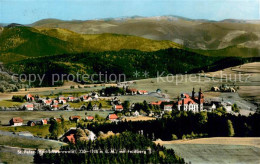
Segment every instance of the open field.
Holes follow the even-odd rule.
[[[183,140],[165,141],[156,141],[157,144],[177,144],[209,144],[226,145],[240,145],[253,146],[259,148],[260,148],[260,137],[214,137],[212,138],[202,138],[190,140]]]
[[[197,163],[260,163],[260,138],[250,138],[228,137],[216,137],[214,138],[206,138],[190,140],[163,141],[156,141],[156,143],[163,144],[166,148],[170,148],[174,149],[176,153],[184,158],[186,162]]]
[[[100,102],[102,105],[102,109],[106,110],[109,109],[109,111],[112,107],[110,104],[110,102],[103,99],[102,100],[96,101],[91,101],[92,106],[95,105],[99,106]],[[83,105],[87,106],[89,102],[85,102],[81,101],[77,103],[69,102],[68,103],[69,105],[74,108],[79,108]]]
[[[77,115],[81,116],[81,118],[85,118],[85,113],[87,112],[88,115],[95,116],[95,114],[98,114],[103,117],[105,117],[112,111],[0,111],[0,119],[2,124],[8,124],[10,119],[13,117],[20,117],[24,120],[24,124],[25,123],[30,120],[36,120],[44,118],[56,117],[60,117],[62,114],[66,120],[68,120],[70,116]]]
[[[143,121],[154,120],[157,118],[145,116],[140,116],[136,117],[128,117],[123,120],[130,121]]]
[[[3,107],[1,106],[6,107],[20,106],[24,103],[19,102],[15,102],[11,100],[3,100],[1,101],[0,102],[0,106]]]
[[[69,82],[67,82],[63,85],[65,86],[55,87],[46,87],[30,88],[29,90],[25,91],[25,89],[20,89],[19,92],[4,93],[0,93],[0,100],[6,100],[11,99],[13,95],[25,95],[29,93],[34,94],[36,94],[44,96],[49,96],[62,93],[63,94],[65,95],[70,94],[77,94],[77,93],[81,95],[82,93],[82,95],[90,92],[93,91],[99,90],[105,87],[114,86],[116,86],[116,84],[98,84],[84,85],[80,85],[81,88],[78,88],[78,84],[73,83]],[[74,86],[76,88],[72,89],[70,88],[70,86]],[[89,88],[84,88],[84,87],[88,87]]]
[[[56,141],[46,140],[34,138],[24,137],[15,136],[5,135],[0,135],[0,145],[4,145],[13,147],[28,148],[35,148],[44,149],[49,148],[58,149],[62,146],[66,144],[61,142]]]
[[[33,161],[33,156],[31,155],[19,155],[14,152],[9,152],[11,151],[6,150],[6,148],[2,148],[5,150],[1,150],[1,147],[0,149],[0,163],[3,162],[1,163],[15,164],[19,164],[32,163]]]

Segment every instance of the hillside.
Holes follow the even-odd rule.
[[[104,75],[100,80],[98,76],[94,76],[91,81],[91,75],[100,73],[104,74],[108,77],[113,74],[113,79],[116,75],[119,79],[121,75],[125,75],[125,79],[120,80],[125,80],[155,77],[159,74],[164,73],[162,76],[167,76],[164,74],[173,74],[204,71],[217,70],[251,61],[259,60],[260,59],[248,58],[234,58],[214,57],[201,55],[196,53],[180,49],[172,49],[161,50],[153,52],[146,52],[135,50],[106,51],[104,52],[88,52],[76,54],[67,54],[34,58],[24,60],[12,63],[6,64],[5,67],[14,72],[24,74],[37,74],[41,75],[45,74],[45,81],[43,85],[50,86],[52,81],[52,74],[64,75],[72,74],[76,75],[77,73],[90,75],[90,78],[83,79],[79,76],[79,82],[86,83],[100,82],[105,80],[109,81],[109,79],[104,79]],[[134,74],[137,71],[140,75],[136,78]],[[143,72],[148,72],[148,76],[144,76]],[[58,82],[54,85],[61,85],[63,82]],[[35,83],[36,87],[38,82]]]
[[[60,29],[39,28],[37,29],[29,27],[23,26],[9,26],[4,28],[4,29],[0,35],[0,61],[7,62],[11,62],[16,61],[30,57],[35,57],[53,55],[68,53],[76,53],[88,51],[94,52],[99,51],[117,51],[123,49],[134,49],[144,51],[154,51],[162,49],[173,48],[180,48],[181,46],[173,42],[169,41],[154,41],[152,40],[134,36],[113,34],[103,34],[93,35],[79,34],[68,30]]]
[[[159,17],[136,17],[108,19],[81,21],[64,21],[52,19],[46,19],[34,23],[30,26],[37,27],[62,28],[83,34],[92,34],[111,33],[133,35],[156,40],[169,40],[183,45],[186,47],[194,49],[220,49],[232,46],[241,46],[247,48],[259,48],[260,42],[260,25],[259,21],[230,20],[225,20],[217,22],[216,21],[200,20],[193,20],[185,18],[173,16],[163,16]]]

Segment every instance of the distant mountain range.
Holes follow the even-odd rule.
[[[260,24],[256,21],[254,22],[238,20],[224,20],[219,22],[203,20],[193,20],[185,18],[169,16],[159,17],[149,17],[149,18],[134,16],[135,17],[119,18],[115,19],[111,18],[99,20],[81,21],[76,20],[72,21],[65,21],[54,19],[47,19],[36,22],[30,25],[23,25],[14,23],[0,27],[0,61],[7,63],[33,57],[65,54],[72,53],[90,52],[113,51],[117,51],[127,49],[139,50],[149,52],[172,48],[183,49],[205,55],[210,56],[254,57],[260,56]]]
[[[60,28],[66,29],[82,34],[91,34],[112,33],[130,35],[138,36],[155,40],[169,40],[183,45],[186,47],[194,49],[205,49],[209,50],[216,49],[222,49],[231,46],[236,46],[248,48],[260,48],[260,20],[240,20],[228,19],[220,21],[198,20],[194,20],[186,18],[173,16],[143,17],[135,16],[134,17],[116,18],[112,18],[96,20],[78,21],[80,20],[69,21],[65,21],[54,19],[47,19],[41,20],[30,25],[30,26],[35,27]]]

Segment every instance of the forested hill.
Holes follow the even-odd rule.
[[[16,73],[34,74],[45,75],[45,80],[43,85],[51,85],[51,74],[75,74],[78,72],[81,74],[97,74],[100,72],[108,75],[113,74],[125,74],[127,79],[128,80],[136,78],[134,74],[137,70],[140,74],[138,78],[148,78],[155,77],[163,72],[165,76],[170,73],[174,74],[181,73],[185,73],[198,72],[202,70],[206,71],[222,69],[228,67],[241,64],[252,61],[259,60],[258,58],[240,58],[230,57],[226,58],[222,57],[216,57],[206,56],[180,49],[169,49],[161,50],[153,52],[146,52],[135,50],[106,51],[104,52],[88,52],[76,54],[67,54],[34,58],[32,58],[12,63],[6,64],[5,67]],[[146,71],[149,73],[148,76],[144,77],[142,73]],[[56,83],[60,85],[63,83]]]
[[[67,53],[93,52],[108,51],[118,51],[122,49],[134,49],[144,51],[156,51],[161,49],[174,48],[181,48],[180,45],[170,41],[157,41],[143,38],[135,36],[114,34],[110,34],[106,33],[93,35],[94,34],[79,34],[68,30],[56,28],[35,28],[19,25],[14,24],[3,28],[0,32],[0,61],[5,63],[17,61],[28,58],[32,57],[36,57],[53,55],[57,55]]]

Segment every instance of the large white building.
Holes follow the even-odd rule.
[[[181,100],[178,100],[177,105],[177,109],[180,111],[191,111],[195,113],[198,112],[203,111],[204,96],[202,92],[201,93],[201,88],[200,90],[197,97],[195,97],[195,92],[193,87],[192,95],[191,97],[187,94],[182,94],[181,96]]]

